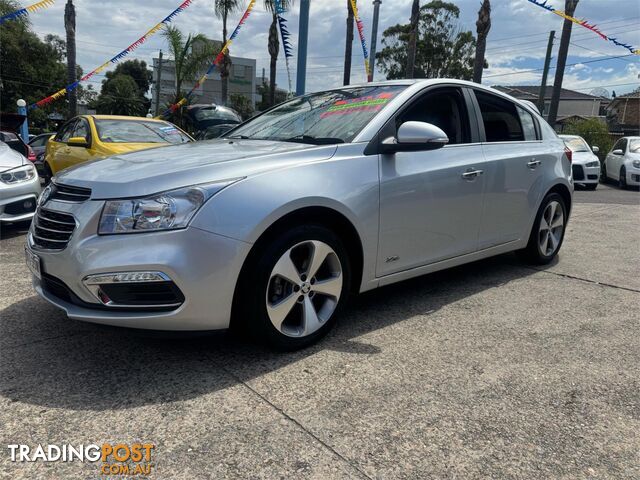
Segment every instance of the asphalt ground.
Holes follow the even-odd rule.
[[[517,479],[640,478],[640,193],[602,185],[595,191],[576,191],[573,212],[559,260],[546,268],[529,268],[510,254],[390,286],[355,298],[333,332],[317,346],[287,355],[233,340],[225,335],[195,338],[164,338],[68,320],[65,315],[34,295],[23,259],[24,230],[19,227],[2,228],[0,255],[0,477],[9,479],[60,478],[101,478],[100,463],[12,463],[7,445],[134,443],[154,443],[152,478],[246,478],[385,479],[510,478]]]

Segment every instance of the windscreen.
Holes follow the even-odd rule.
[[[634,153],[640,153],[640,140],[631,140],[630,143],[629,148],[629,152]]]
[[[393,98],[406,88],[406,86],[374,86],[356,87],[312,94],[290,100],[258,117],[231,132],[230,138],[252,139],[286,141],[316,144],[329,144],[350,142]]]
[[[99,139],[105,143],[161,143],[178,144],[185,143],[190,141],[189,137],[173,125],[167,122],[160,122],[125,120],[110,120],[103,119],[95,121]]]

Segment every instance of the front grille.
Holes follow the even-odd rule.
[[[76,226],[75,218],[71,215],[42,208],[39,207],[34,218],[33,232],[32,234],[34,245],[43,249],[56,250],[61,250],[66,247],[71,237]]]
[[[113,304],[120,306],[145,306],[149,307],[168,306],[177,306],[183,303],[185,298],[180,289],[171,281],[164,282],[119,283],[105,284],[100,286],[101,292],[106,295]]]
[[[51,190],[50,199],[71,202],[81,203],[89,199],[91,195],[91,190],[87,188],[69,186],[58,184],[52,184]]]
[[[583,180],[585,179],[583,166],[578,165],[572,165],[573,179],[576,180]]]

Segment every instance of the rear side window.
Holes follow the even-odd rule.
[[[485,92],[475,91],[475,94],[480,107],[487,142],[512,142],[523,141],[526,139],[525,134],[519,113],[515,104],[509,101]],[[535,127],[533,130],[533,139],[535,139]]]
[[[525,140],[530,141],[538,140],[536,131],[535,122],[532,115],[524,109],[518,106],[516,106],[521,123]]]

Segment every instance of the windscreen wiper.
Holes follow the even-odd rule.
[[[277,139],[280,141],[301,143],[317,145],[329,145],[334,144],[345,143],[343,139],[335,137],[316,137],[308,135],[300,135],[284,139]]]

